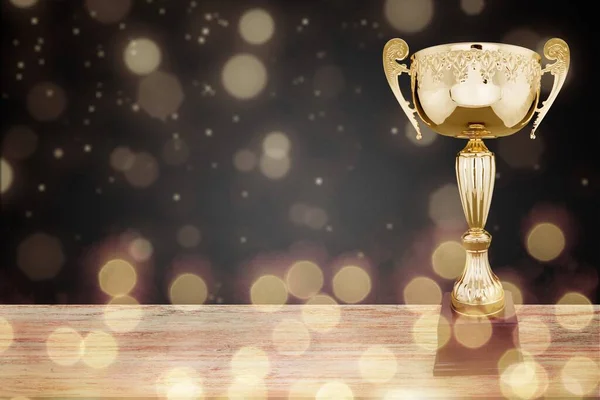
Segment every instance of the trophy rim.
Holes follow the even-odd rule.
[[[413,57],[417,58],[445,51],[458,51],[471,50],[474,45],[481,46],[481,50],[486,51],[494,51],[501,50],[519,54],[521,55],[528,56],[541,61],[541,57],[537,51],[521,46],[510,44],[491,42],[482,42],[472,41],[470,42],[461,42],[449,43],[431,46],[420,50],[414,53]]]

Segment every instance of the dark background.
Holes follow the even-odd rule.
[[[108,257],[127,257],[124,243],[131,237],[144,236],[154,247],[150,259],[139,265],[135,297],[142,303],[166,303],[175,263],[190,263],[209,285],[209,303],[249,303],[249,285],[262,273],[284,274],[292,259],[307,258],[317,262],[326,274],[324,292],[331,294],[330,280],[339,259],[359,258],[371,277],[374,286],[365,303],[403,303],[402,289],[414,275],[435,279],[443,290],[451,290],[452,281],[437,276],[431,268],[431,254],[439,240],[458,240],[466,227],[455,196],[441,203],[442,220],[430,218],[430,198],[440,188],[455,183],[454,158],[465,142],[440,136],[427,146],[418,146],[404,133],[407,121],[386,83],[381,62],[383,44],[392,37],[402,37],[414,51],[437,44],[461,41],[506,42],[539,49],[547,37],[562,37],[571,47],[571,68],[567,82],[539,129],[537,141],[530,141],[528,128],[511,137],[487,142],[496,155],[498,177],[487,228],[494,236],[489,258],[498,277],[519,287],[526,303],[555,303],[566,291],[577,291],[598,304],[598,211],[600,188],[593,111],[595,104],[593,55],[597,47],[588,15],[594,14],[587,2],[488,1],[479,15],[467,15],[458,1],[435,1],[432,20],[420,31],[409,33],[393,28],[384,15],[384,1],[185,1],[135,0],[126,16],[113,24],[93,19],[83,1],[42,0],[27,9],[2,0],[2,138],[18,125],[28,127],[36,136],[35,149],[28,157],[15,157],[3,140],[2,156],[12,167],[13,183],[2,196],[0,267],[0,303],[102,303],[108,300],[98,287],[97,272]],[[178,78],[185,96],[174,117],[155,119],[143,109],[133,110],[141,77],[128,71],[122,53],[130,40],[144,36],[156,42],[163,54],[159,69]],[[262,139],[271,131],[283,131],[291,141],[289,172],[281,179],[268,179],[258,166],[249,172],[238,171],[232,161],[237,151],[248,148],[260,159]],[[266,87],[254,98],[242,101],[229,95],[221,81],[221,70],[229,58],[240,52],[253,54],[264,63],[268,76]],[[54,248],[26,248],[45,263],[59,243],[64,260],[53,279],[31,280],[18,260],[18,246],[37,232],[55,237]],[[134,188],[123,173],[111,167],[111,153],[119,146],[153,155],[158,165],[158,178],[146,188]],[[541,221],[559,225],[566,239],[566,249],[553,261],[540,262],[528,254],[526,241],[528,230]],[[28,97],[39,82],[52,82],[63,90],[67,105],[57,118],[42,122],[28,110]],[[237,24],[244,11],[259,7],[267,11],[276,23],[273,37],[263,45],[247,44],[240,36]],[[164,160],[164,146],[173,143],[174,133],[190,152],[184,164],[171,165]],[[199,245],[184,249],[177,241],[177,230],[191,223],[202,233]],[[307,205],[295,208],[307,223],[297,224],[289,217],[293,204]]]

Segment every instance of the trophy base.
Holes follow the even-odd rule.
[[[471,319],[454,311],[451,304],[451,293],[445,293],[442,303],[441,314],[450,325],[451,333],[449,341],[437,351],[433,372],[433,376],[495,375],[499,374],[498,362],[507,351],[519,348],[518,324],[511,293],[505,291],[505,308],[492,316],[475,318]],[[460,317],[461,332],[468,332],[469,337],[484,337],[488,335],[491,327],[491,337],[482,345],[475,348],[471,345],[467,347],[456,338],[455,327]],[[440,323],[438,327],[438,338],[441,332],[447,332],[448,325]],[[510,362],[522,362],[520,352],[514,351],[514,358]]]

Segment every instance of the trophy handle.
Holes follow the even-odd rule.
[[[558,38],[552,38],[547,41],[544,46],[544,54],[547,59],[551,60],[555,60],[555,62],[546,66],[541,72],[542,74],[549,72],[554,76],[554,80],[552,89],[546,100],[542,102],[542,107],[535,109],[538,114],[533,124],[533,128],[530,135],[531,140],[536,138],[535,131],[553,103],[564,83],[569,68],[570,60],[570,51],[566,42]]]
[[[398,102],[417,132],[416,140],[420,140],[422,136],[418,122],[415,116],[416,109],[410,107],[410,103],[404,97],[400,89],[398,78],[401,74],[405,73],[410,75],[410,69],[404,64],[399,64],[398,61],[404,60],[407,56],[409,52],[409,48],[407,44],[403,39],[395,38],[388,41],[385,46],[383,52],[383,61],[384,71],[389,84]]]

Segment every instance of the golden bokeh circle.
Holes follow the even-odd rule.
[[[263,379],[270,371],[270,362],[267,353],[258,347],[241,347],[233,356],[231,360],[231,372],[233,376],[244,380]]]
[[[434,11],[434,4],[432,0],[386,0],[384,4],[384,15],[390,25],[394,28],[405,33],[415,33],[423,30],[429,25],[433,17]]]
[[[554,307],[556,320],[562,327],[569,330],[578,331],[587,327],[594,318],[594,307],[589,299],[583,294],[575,292],[568,292],[558,300],[556,307]]]
[[[279,160],[286,158],[289,154],[291,147],[291,142],[289,138],[285,134],[281,132],[275,131],[267,134],[263,140],[262,147],[264,152],[268,157]]]
[[[0,158],[0,193],[4,194],[9,190],[12,185],[13,180],[14,176],[13,170],[11,165],[8,161],[3,158]]]
[[[593,393],[598,393],[597,388],[600,381],[600,369],[598,363],[588,357],[582,356],[574,356],[567,361],[561,370],[561,381],[566,390],[577,396],[586,396]]]
[[[19,125],[11,127],[7,132],[2,140],[2,155],[11,160],[24,160],[31,156],[35,151],[38,145],[39,139],[35,132],[27,126]]]
[[[511,292],[512,297],[514,305],[515,304],[523,304],[523,296],[522,292],[516,284],[506,281],[502,281],[501,283],[503,287],[504,290],[507,291]]]
[[[492,325],[489,319],[485,316],[480,316],[476,317],[472,316],[464,316],[460,315],[455,321],[453,325],[453,334],[456,340],[465,347],[472,349],[479,348],[485,345],[490,339],[492,335]],[[472,321],[476,319],[476,324]]]
[[[366,349],[362,354],[359,360],[359,368],[362,378],[367,381],[373,383],[384,383],[390,381],[395,376],[398,367],[396,358],[393,352],[385,346],[375,345]]]
[[[406,286],[403,291],[403,295],[405,304],[409,305],[432,304],[436,305],[441,303],[442,293],[440,286],[432,279],[424,276],[420,276],[412,279]]]
[[[328,332],[335,328],[339,323],[341,319],[341,308],[333,298],[324,294],[319,294],[308,300],[302,307],[302,319],[308,328],[314,331],[323,333]]]
[[[297,261],[289,269],[286,275],[286,282],[289,292],[296,297],[302,299],[308,299],[316,295],[321,289],[323,287],[324,281],[323,273],[318,265],[309,261]]]
[[[46,343],[47,352],[50,359],[55,363],[62,366],[70,366],[75,364],[82,358],[84,351],[84,343],[80,333],[69,327],[59,327],[52,332],[47,338]]]
[[[39,0],[10,0],[10,1],[15,7],[22,8],[29,8],[37,4]]]
[[[236,377],[228,389],[227,394],[227,398],[230,400],[248,400],[246,399],[258,400],[267,399],[268,390],[263,380],[252,376],[246,377]]]
[[[247,100],[258,96],[264,89],[267,83],[267,71],[262,61],[252,54],[242,53],[231,57],[225,64],[222,71],[221,78],[222,83],[225,89],[232,97],[242,100]]]
[[[446,345],[450,339],[452,334],[451,326],[445,317],[439,314],[435,314],[425,313],[418,318],[412,326],[412,330],[411,330],[413,341],[420,347],[428,351],[434,351]]]
[[[316,395],[315,400],[329,400],[333,399],[338,400],[353,400],[354,396],[353,392],[349,386],[345,383],[340,381],[333,381],[325,384],[320,387]]]
[[[14,336],[13,326],[4,318],[0,316],[0,354],[7,350],[12,344]]]
[[[114,337],[109,333],[101,331],[92,331],[83,339],[83,350],[84,348],[82,359],[85,364],[95,369],[102,369],[107,367],[115,361],[118,355],[118,345]]]
[[[256,167],[257,163],[257,159],[256,155],[252,150],[246,149],[240,149],[234,154],[233,161],[234,167],[239,171],[243,172],[247,172],[252,171]]]
[[[543,262],[551,261],[557,258],[564,250],[566,242],[563,231],[555,224],[545,222],[536,225],[528,232],[526,243],[526,247],[529,254],[536,259]]]
[[[139,38],[130,41],[126,47],[123,54],[125,65],[132,73],[139,75],[146,75],[156,70],[160,65],[162,57],[161,50],[155,42],[147,38]]]
[[[276,276],[272,275],[263,275],[254,282],[250,290],[250,294],[251,302],[262,311],[271,312],[281,308],[287,301],[288,297],[288,290],[283,280]]]
[[[447,241],[438,245],[438,246],[434,251],[432,255],[432,264],[434,272],[444,279],[456,279],[461,275],[464,269],[466,261],[466,252],[462,244],[456,241]]]
[[[138,325],[142,319],[143,315],[143,311],[141,307],[133,297],[126,295],[113,298],[105,307],[103,314],[105,324],[114,332],[129,332],[134,330]]]
[[[238,29],[241,36],[244,40],[250,44],[257,45],[263,44],[270,40],[274,33],[275,27],[274,21],[270,14],[263,9],[257,8],[256,9],[252,9],[245,12],[240,19]]]
[[[107,24],[115,23],[126,17],[132,7],[133,1],[131,0],[85,0],[85,5],[87,10],[91,17],[100,22]]]
[[[311,340],[309,331],[303,323],[294,319],[284,319],[276,325],[272,333],[272,340],[277,352],[284,355],[295,356],[301,355],[309,348]]]
[[[174,399],[200,399],[204,398],[202,380],[198,373],[193,368],[186,366],[181,366],[168,370],[157,379],[156,386],[157,393],[161,398]]]
[[[134,267],[128,262],[122,259],[114,259],[107,262],[99,271],[98,278],[101,290],[107,294],[114,297],[128,294],[135,286],[137,282],[137,274]]]
[[[532,360],[529,360],[521,362],[513,363],[503,370],[500,376],[500,388],[502,393],[506,398],[527,400],[532,399],[536,399],[545,394],[548,386],[548,375],[545,369],[538,363]]]
[[[200,276],[190,273],[185,273],[178,276],[172,283],[169,290],[169,299],[172,304],[181,305],[199,305],[204,303],[208,297],[208,288],[204,280]]]
[[[320,387],[319,383],[315,380],[305,379],[299,379],[292,384],[288,392],[288,400],[313,399],[315,398],[317,394]]]
[[[371,291],[371,279],[368,273],[363,269],[357,266],[350,265],[342,267],[333,278],[333,291],[336,297],[343,302],[351,304],[358,303],[365,299]]]

